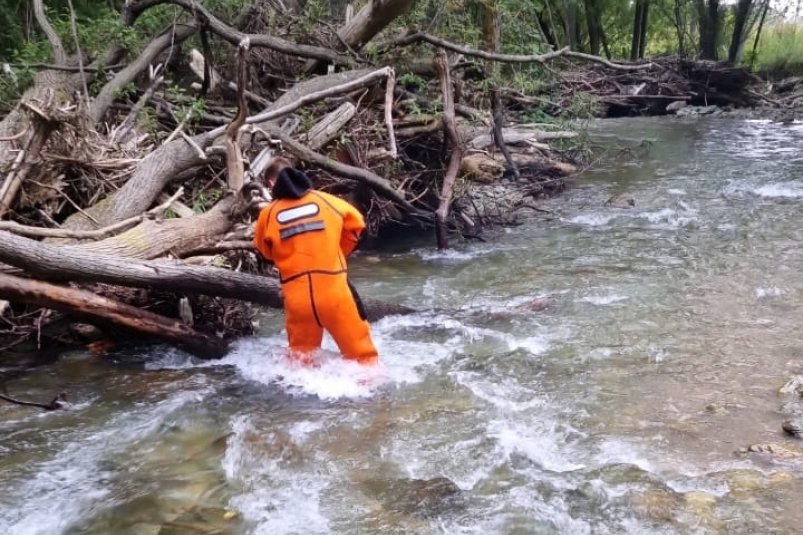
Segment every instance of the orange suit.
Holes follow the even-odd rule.
[[[275,199],[261,211],[255,229],[254,245],[267,260],[273,261],[280,274],[286,316],[285,320],[290,349],[306,352],[320,347],[324,328],[330,333],[345,358],[356,360],[363,364],[375,364],[378,360],[378,353],[372,341],[369,326],[358,306],[347,279],[347,267],[346,258],[356,247],[360,236],[365,227],[364,219],[358,210],[344,200],[320,191],[302,188],[297,198],[289,197]],[[288,179],[284,171],[278,180]]]

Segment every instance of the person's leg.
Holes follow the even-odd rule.
[[[323,328],[317,320],[311,296],[310,280],[308,276],[303,276],[282,285],[282,289],[286,316],[285,321],[289,345],[295,356],[305,361],[304,354],[319,348],[323,337]]]
[[[378,360],[378,352],[372,340],[369,323],[361,318],[351,292],[346,281],[346,275],[313,275],[313,291],[315,307],[322,323],[332,336],[344,358],[354,360],[366,365],[376,364]]]

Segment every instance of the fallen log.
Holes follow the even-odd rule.
[[[55,246],[39,242],[0,230],[0,261],[21,270],[27,275],[51,281],[100,282],[129,287],[158,289],[174,292],[233,298],[280,309],[284,307],[277,279],[211,267],[189,266],[177,261],[140,261],[84,251],[78,247]],[[369,320],[374,321],[390,315],[410,314],[416,310],[401,305],[365,300]]]
[[[116,326],[174,344],[201,358],[219,358],[225,355],[228,346],[224,341],[201,333],[189,327],[179,320],[169,318],[82,290],[0,273],[0,297],[12,301],[31,304],[65,312],[85,319],[90,322]]]

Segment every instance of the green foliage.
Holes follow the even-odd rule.
[[[755,57],[752,53],[753,35],[748,41],[748,45],[744,58],[745,63],[753,66],[757,72],[773,72],[785,74],[803,74],[803,26],[790,23],[777,23],[764,28]]]

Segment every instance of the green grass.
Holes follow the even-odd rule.
[[[752,49],[754,40],[754,35],[745,43],[744,63],[757,72],[786,75],[803,74],[803,25],[788,23],[777,23],[764,28],[756,53],[754,58]]]

